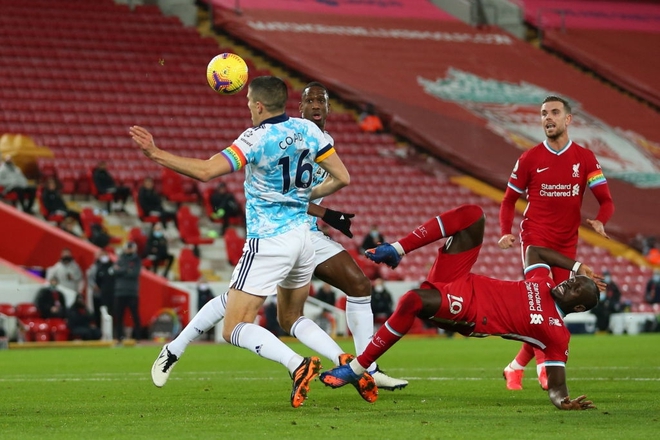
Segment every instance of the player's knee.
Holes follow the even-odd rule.
[[[422,310],[424,305],[422,299],[419,294],[417,290],[412,290],[405,293],[400,299],[398,303],[396,313],[399,313],[407,315],[412,315],[417,316]]]
[[[460,206],[456,209],[461,212],[461,217],[471,224],[481,221],[485,221],[485,217],[483,209],[479,205],[473,204],[468,204]]]
[[[358,297],[365,297],[371,295],[372,286],[370,280],[360,272],[360,276],[355,276],[352,280],[352,286],[351,290],[348,294],[349,296]]]
[[[231,336],[233,329],[234,328],[228,328],[226,325],[223,329],[222,336],[225,341],[229,343],[231,343]]]

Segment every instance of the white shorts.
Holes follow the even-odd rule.
[[[345,250],[342,245],[330,238],[320,231],[311,231],[312,242],[315,252],[315,266],[317,266]]]
[[[314,251],[309,224],[303,224],[285,233],[274,237],[260,239],[256,238],[246,240],[241,257],[232,274],[230,287],[251,294],[261,296],[268,296],[276,294],[278,285],[287,289],[294,289],[302,287],[310,282],[315,266]]]

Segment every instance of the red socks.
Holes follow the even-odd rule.
[[[531,360],[534,356],[534,351],[535,353],[534,347],[527,343],[523,343],[523,344],[518,354],[516,355],[515,360],[520,366],[526,366]]]
[[[422,302],[419,296],[413,291],[409,291],[400,298],[396,309],[387,321],[375,334],[363,353],[357,357],[358,363],[366,369],[409,331],[422,307]]]
[[[443,238],[448,237],[468,227],[480,219],[483,215],[483,211],[478,205],[462,205],[429,220],[406,236],[398,241],[402,248],[407,253]]]

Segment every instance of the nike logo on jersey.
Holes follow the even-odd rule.
[[[548,167],[544,168],[537,168],[536,172],[539,173],[540,173],[550,168]]]

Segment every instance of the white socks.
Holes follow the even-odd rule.
[[[224,318],[226,311],[227,291],[223,295],[217,296],[205,304],[175,339],[168,344],[168,350],[179,358],[182,355],[188,345],[193,341],[209,330]]]
[[[262,357],[279,363],[286,367],[291,374],[300,365],[304,358],[296,353],[279,339],[269,331],[258,325],[249,323],[239,323],[234,329],[231,334],[231,344],[251,351]]]
[[[374,322],[373,313],[371,307],[371,296],[361,297],[353,297],[347,296],[346,309],[346,315],[348,327],[353,335],[356,356],[364,352],[370,342],[374,332]],[[369,367],[369,371],[374,371],[376,368],[376,363],[372,363]]]
[[[505,369],[509,371],[520,370],[524,370],[525,368],[525,367],[521,365],[514,359]]]
[[[308,318],[302,316],[292,325],[290,334],[295,337],[308,347],[331,360],[335,365],[339,365],[339,356],[344,352],[334,340],[313,321]]]

